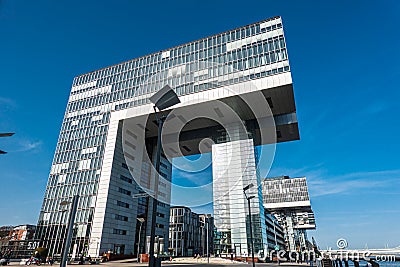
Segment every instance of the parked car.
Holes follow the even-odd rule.
[[[5,266],[9,264],[10,260],[5,258],[1,258],[0,260],[0,264],[1,266]]]

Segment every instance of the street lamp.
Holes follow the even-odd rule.
[[[149,267],[153,267],[160,266],[159,261],[156,266],[154,254],[155,230],[156,223],[157,203],[158,183],[159,179],[158,175],[160,166],[161,152],[161,137],[163,124],[167,116],[158,117],[157,109],[160,111],[180,103],[179,98],[170,86],[167,85],[153,95],[150,100],[154,105],[154,110],[158,125],[157,148],[156,154],[155,165],[156,174],[155,176],[154,191],[153,204],[151,226],[150,240],[149,257]]]
[[[274,236],[275,244],[274,249],[277,253],[277,259],[278,265],[280,264],[278,252],[279,251],[279,247],[277,243],[276,225],[277,222],[275,218],[272,218],[274,231]]]
[[[276,248],[277,246],[277,242],[276,227],[276,220],[273,220],[274,235],[275,243]]]
[[[202,227],[201,225],[202,231],[202,237],[203,245],[202,243],[203,254],[204,256],[204,237],[203,239],[204,233],[204,228],[207,227],[206,230],[206,245],[207,261],[209,264],[209,219],[208,215],[204,215],[204,221]]]
[[[202,230],[201,238],[202,242],[201,247],[202,245],[202,253],[203,251],[202,255],[204,255],[205,250],[204,246],[205,246],[204,242],[205,244],[204,238],[204,234],[205,222],[201,222],[204,224],[200,226]]]
[[[14,135],[14,133],[0,133],[0,137],[9,137]],[[2,150],[0,150],[0,154],[7,154],[7,152]]]
[[[64,243],[60,267],[66,267],[66,263],[68,258],[68,253],[72,237],[73,229],[74,222],[78,204],[79,196],[75,195],[73,198],[72,202],[67,201],[63,201],[59,204],[62,206],[68,205],[72,203],[72,205],[69,216],[67,230],[66,237]]]
[[[143,218],[138,218],[136,219],[140,222],[139,233],[138,241],[137,252],[137,262],[139,263],[140,247],[141,231],[143,223],[146,220]]]
[[[251,210],[251,206],[250,201],[256,196],[247,196],[246,191],[254,186],[252,183],[243,188],[243,190],[246,200],[247,198],[249,212],[249,216],[250,232],[251,247],[252,257],[252,263],[253,267],[255,267],[254,256],[254,247],[253,240],[252,225]]]
[[[206,245],[207,249],[207,261],[209,264],[209,219],[207,215],[207,221],[206,219],[207,226],[206,230],[207,238],[206,237],[207,247]]]

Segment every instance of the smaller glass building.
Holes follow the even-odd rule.
[[[207,231],[206,227],[208,227],[209,238],[208,238],[210,251],[212,251],[212,239],[213,219],[210,215],[202,214],[200,215],[193,212],[187,207],[179,206],[181,207],[170,207],[170,214],[169,237],[169,252],[174,256],[190,257],[198,254],[203,255],[207,254],[206,250],[207,246],[206,242],[207,238]]]

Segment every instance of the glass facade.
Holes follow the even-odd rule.
[[[272,68],[261,69],[243,77],[240,79],[254,79],[289,71],[289,63],[276,65],[276,63],[288,61],[285,41],[283,33],[281,18],[277,17],[266,21],[257,23],[203,39],[116,65],[74,78],[74,80],[67,108],[68,117],[72,117],[80,111],[85,110],[103,105],[107,105],[106,109],[121,109],[150,103],[149,97],[159,89],[158,84],[170,84],[179,96],[194,93],[208,89],[215,88],[216,84],[208,82],[198,82],[228,74],[269,65]],[[175,77],[171,78],[168,73],[175,68],[184,65],[185,71],[180,80]],[[215,67],[200,75],[195,73],[203,68],[202,62],[209,62],[216,63]],[[227,85],[240,82],[238,77],[220,82],[219,86]]]
[[[306,178],[295,178],[291,179],[283,177],[275,179],[265,179],[263,183],[263,192],[264,202],[269,204],[276,203],[283,203],[287,202],[289,203],[303,201],[310,202],[310,200],[308,192],[308,188],[306,182]]]
[[[198,254],[202,252],[201,245],[201,236],[202,232],[200,218],[199,220],[199,215],[193,212],[187,207],[172,207],[170,211],[169,244],[170,248],[169,249],[172,253],[173,256],[193,256]]]
[[[151,204],[148,198],[131,198],[140,191],[131,174],[125,158],[129,156],[116,148],[114,158],[109,190],[107,199],[106,210],[102,224],[116,224],[116,226],[98,231],[103,233],[101,238],[92,239],[92,231],[99,225],[93,225],[95,220],[95,210],[101,200],[99,196],[100,177],[104,171],[105,146],[109,137],[111,112],[149,104],[149,97],[161,88],[160,84],[169,84],[179,96],[189,95],[219,87],[267,77],[290,71],[287,56],[286,46],[280,16],[269,19],[135,59],[85,74],[74,78],[58,140],[39,218],[36,238],[41,240],[42,245],[50,248],[50,255],[60,255],[65,235],[68,216],[68,207],[60,205],[64,201],[71,202],[74,195],[80,195],[75,222],[71,253],[87,253],[88,246],[97,247],[96,251],[105,250],[113,250],[117,253],[131,253],[135,251],[134,244],[139,236],[136,221],[137,215],[146,214]],[[157,224],[164,234],[168,232],[169,206],[160,202],[160,213],[167,214],[165,218],[159,217]],[[161,169],[167,179],[171,180],[171,167],[169,162],[165,160]],[[150,170],[144,161],[141,171],[144,176],[149,177]],[[145,235],[150,227],[148,219],[145,224]],[[230,74],[240,73],[239,77]],[[170,73],[179,74],[172,77]]]
[[[222,254],[228,254],[232,253],[239,257],[251,255],[250,216],[247,201],[243,192],[243,188],[252,183],[255,186],[246,192],[248,196],[256,196],[250,201],[251,215],[251,226],[253,231],[254,253],[256,254],[267,250],[267,231],[265,221],[266,220],[263,206],[260,183],[260,178],[257,172],[255,150],[252,139],[241,139],[239,140],[213,145],[212,153],[213,161],[213,201],[215,224],[219,232],[229,233],[230,240],[228,240],[230,246],[228,251],[220,252]],[[237,150],[240,153],[232,153]]]

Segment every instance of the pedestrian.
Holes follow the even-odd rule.
[[[47,257],[46,259],[46,263],[52,266],[54,262],[52,258],[51,257]]]
[[[83,265],[84,263],[84,259],[83,254],[82,254],[79,259],[79,265]]]

